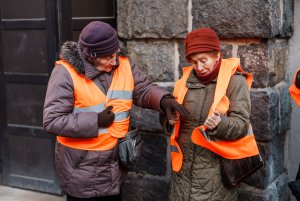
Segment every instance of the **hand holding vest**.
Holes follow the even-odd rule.
[[[212,113],[214,114],[209,115],[205,121],[204,124],[207,128],[211,130],[217,127],[221,121],[221,116],[220,118],[221,113],[218,111],[216,110]]]
[[[164,96],[161,100],[160,104],[166,115],[169,122],[173,120],[176,121],[177,117],[176,112],[178,112],[182,118],[187,118],[190,114],[187,109],[183,106],[176,102],[174,98],[168,96]]]
[[[112,124],[115,118],[115,114],[111,111],[113,108],[113,106],[108,106],[105,110],[99,113],[98,114],[98,126],[101,127],[107,128],[108,127]]]

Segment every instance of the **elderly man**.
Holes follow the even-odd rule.
[[[178,104],[170,94],[149,81],[147,78],[129,58],[120,54],[119,49],[119,42],[116,31],[108,24],[99,21],[95,21],[88,24],[81,32],[78,43],[69,41],[64,43],[61,49],[60,59],[56,64],[49,81],[44,108],[44,127],[49,132],[57,135],[57,142],[55,160],[62,190],[66,193],[68,201],[76,200],[121,200],[120,186],[124,177],[124,172],[118,162],[118,139],[124,137],[128,131],[130,122],[129,111],[133,105],[165,112],[170,120],[175,110],[183,116],[189,115],[184,107]]]

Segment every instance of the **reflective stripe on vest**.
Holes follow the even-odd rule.
[[[118,138],[123,137],[128,132],[130,116],[129,117],[129,112],[132,106],[132,99],[134,86],[134,82],[132,73],[128,58],[124,57],[118,57],[120,63],[118,68],[115,69],[114,72],[111,85],[106,96],[93,81],[88,79],[83,75],[79,74],[72,65],[65,61],[61,60],[56,62],[57,65],[60,64],[64,66],[68,71],[72,78],[74,86],[74,106],[73,113],[90,112],[95,112],[99,113],[109,106],[113,106],[112,112],[115,112],[115,119],[112,125],[107,128],[98,128],[98,137],[94,138],[71,138],[58,136],[57,139],[63,145],[78,149],[87,150],[108,150],[112,148],[117,144]]]
[[[251,125],[250,125],[246,136],[240,139],[236,140],[228,141],[224,141],[212,138],[206,134],[206,126],[202,125],[203,126],[196,127],[193,131],[191,137],[192,142],[200,146],[204,147],[221,156],[225,158],[232,159],[239,159],[248,157],[253,156],[259,154],[258,149],[253,133]],[[228,59],[223,59],[221,65],[217,80],[216,88],[214,96],[214,100],[211,107],[208,115],[212,114],[214,110],[220,111],[222,113],[226,114],[229,108],[229,100],[226,95],[226,91],[231,77],[236,71],[243,72],[240,66],[240,60],[237,58],[232,58]],[[174,127],[173,132],[170,139],[171,149],[172,165],[172,169],[177,172],[181,169],[182,166],[183,156],[182,152],[177,142],[178,134],[179,136],[180,120]],[[188,89],[186,86],[186,82],[193,68],[194,67],[184,67],[183,70],[183,74],[182,78],[175,83],[174,90],[174,95],[178,103],[182,104]],[[252,82],[252,78],[251,74],[247,73],[247,84],[250,91]]]
[[[299,70],[300,72],[300,67],[295,74],[294,79],[294,81],[292,85],[290,86],[289,90],[290,94],[297,105],[299,108],[300,106],[300,89],[297,88],[295,84],[296,80],[296,76],[298,72]]]

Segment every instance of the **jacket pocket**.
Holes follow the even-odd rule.
[[[88,151],[87,150],[83,150],[75,149],[65,146],[59,143],[57,143],[56,152],[56,165],[58,174],[63,185],[67,185],[67,184],[72,177],[73,179],[74,174],[79,170],[80,166],[87,156],[88,155]]]
[[[87,150],[83,150],[80,155],[80,156],[77,161],[76,160],[73,166],[73,170],[74,168],[75,170],[79,168],[79,166],[84,160],[88,152]]]

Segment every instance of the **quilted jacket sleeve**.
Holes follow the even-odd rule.
[[[43,118],[43,124],[46,131],[53,134],[61,136],[79,138],[88,138],[97,137],[98,133],[98,124],[97,122],[98,118],[97,113],[93,112],[85,112],[73,114],[72,112],[74,107],[74,95],[73,82],[69,73],[64,67],[60,65],[55,67],[52,73],[49,81],[44,105]]]

